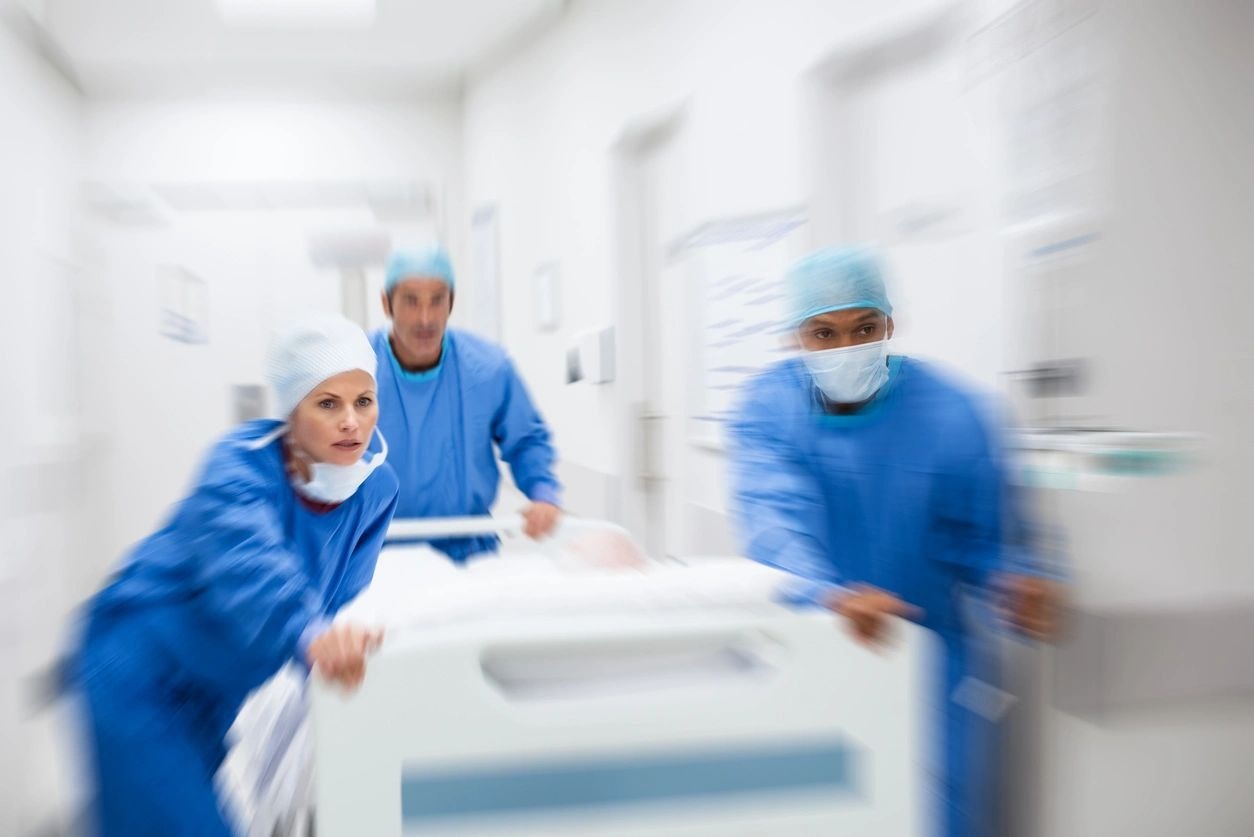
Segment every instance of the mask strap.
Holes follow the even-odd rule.
[[[251,442],[245,446],[250,450],[259,450],[269,445],[282,436],[287,430],[289,426],[287,422],[283,422],[275,430],[258,439]]]
[[[368,464],[373,469],[383,464],[386,460],[388,453],[388,442],[376,423],[374,434],[378,436],[381,444],[381,449],[378,453],[374,454]]]

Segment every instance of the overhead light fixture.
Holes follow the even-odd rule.
[[[246,27],[291,28],[362,28],[372,26],[376,13],[376,0],[215,0],[220,15],[228,25]]]

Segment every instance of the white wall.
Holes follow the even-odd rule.
[[[677,106],[685,111],[676,150],[682,183],[667,185],[675,200],[659,238],[668,241],[706,220],[794,207],[807,202],[811,190],[801,162],[805,72],[842,44],[857,43],[941,3],[807,2],[576,2],[558,27],[511,61],[470,85],[465,104],[467,206],[496,202],[500,207],[504,310],[530,312],[530,274],[539,262],[558,261],[564,278],[564,325],[555,335],[536,334],[527,316],[506,318],[503,335],[554,427],[565,461],[617,476],[622,401],[612,387],[565,386],[562,376],[564,347],[573,330],[616,322],[620,243],[617,238],[616,145],[625,132]]]
[[[49,820],[53,778],[47,726],[33,720],[32,677],[52,659],[69,604],[81,585],[75,573],[73,530],[75,508],[80,498],[78,402],[70,385],[72,337],[61,326],[72,318],[78,278],[73,271],[77,181],[81,155],[81,99],[75,90],[0,18],[0,184],[0,283],[5,299],[0,308],[0,388],[10,406],[7,450],[0,470],[0,684],[0,831],[7,834],[22,834]]]
[[[1086,595],[1101,603],[1192,605],[1254,596],[1254,536],[1245,521],[1245,489],[1254,461],[1249,431],[1254,419],[1254,337],[1242,317],[1254,304],[1248,266],[1254,261],[1254,240],[1247,234],[1254,217],[1250,196],[1254,185],[1248,150],[1254,146],[1254,106],[1248,94],[1254,59],[1247,46],[1254,33],[1254,7],[1213,1],[1185,6],[1162,1],[1111,4],[1102,11],[1101,26],[1109,45],[1111,147],[1101,175],[1110,197],[1103,239],[1083,277],[1086,282],[1068,319],[1090,347],[1095,361],[1087,409],[1113,425],[1199,432],[1205,440],[1198,465],[1181,479],[1145,484],[1120,496],[1097,500],[1078,532],[1087,559],[1079,568]]]
[[[376,218],[366,206],[293,210],[173,211],[158,198],[154,204],[161,222],[129,226],[100,218],[93,228],[98,264],[111,294],[111,344],[101,372],[119,383],[108,399],[111,471],[115,479],[107,562],[115,560],[117,551],[147,533],[184,489],[209,442],[230,424],[229,386],[261,382],[261,365],[269,333],[282,320],[304,308],[339,309],[339,272],[315,266],[307,256],[309,233],[381,228],[397,242],[432,237],[443,218]],[[206,184],[411,180],[433,188],[439,213],[461,217],[461,109],[455,100],[354,102],[187,99],[167,101],[92,101],[87,114],[87,179],[151,197],[153,184]],[[180,344],[159,335],[157,325],[157,268],[172,263],[206,280],[210,299],[210,339],[206,345]],[[461,228],[449,228],[446,238],[456,258],[461,253]],[[368,269],[368,286],[381,287],[381,267]],[[382,323],[382,312],[372,296],[369,309],[375,325]]]
[[[1067,497],[1066,507],[1079,603],[1092,608],[1164,608],[1200,613],[1254,596],[1254,536],[1248,522],[1249,480],[1254,464],[1250,430],[1254,425],[1254,339],[1244,317],[1254,304],[1249,266],[1254,260],[1251,150],[1254,146],[1254,104],[1248,95],[1254,70],[1254,7],[1218,2],[1181,4],[1162,0],[1105,4],[1099,22],[1108,45],[1110,146],[1101,175],[1109,197],[1107,223],[1067,317],[1076,344],[1088,345],[1093,359],[1091,395],[1080,406],[1113,425],[1198,432],[1205,439],[1199,461],[1183,475],[1135,482],[1116,493]],[[1042,735],[1047,782],[1042,834],[1240,835],[1249,833],[1254,807],[1246,781],[1254,762],[1254,706],[1245,698],[1124,711],[1097,723],[1052,712]],[[1243,637],[1213,637],[1215,645],[1190,648],[1202,670],[1217,662],[1239,667]],[[1188,671],[1161,671],[1166,683],[1192,676]],[[1116,669],[1138,661],[1115,659],[1106,663]]]

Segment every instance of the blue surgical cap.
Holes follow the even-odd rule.
[[[390,294],[399,282],[408,279],[439,279],[445,282],[451,290],[455,288],[453,269],[447,253],[442,247],[430,246],[422,248],[397,250],[390,257],[385,276],[385,292]]]
[[[816,251],[792,265],[785,279],[786,297],[792,322],[795,326],[814,316],[833,311],[860,308],[876,309],[888,315],[892,315],[892,307],[888,299],[880,263],[874,252],[866,247],[832,247]]]

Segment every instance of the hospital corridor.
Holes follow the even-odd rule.
[[[0,466],[0,836],[65,837],[1244,837],[1254,834],[1254,440],[1254,137],[1254,2],[1233,0],[0,0],[0,386],[8,401],[10,451]]]

